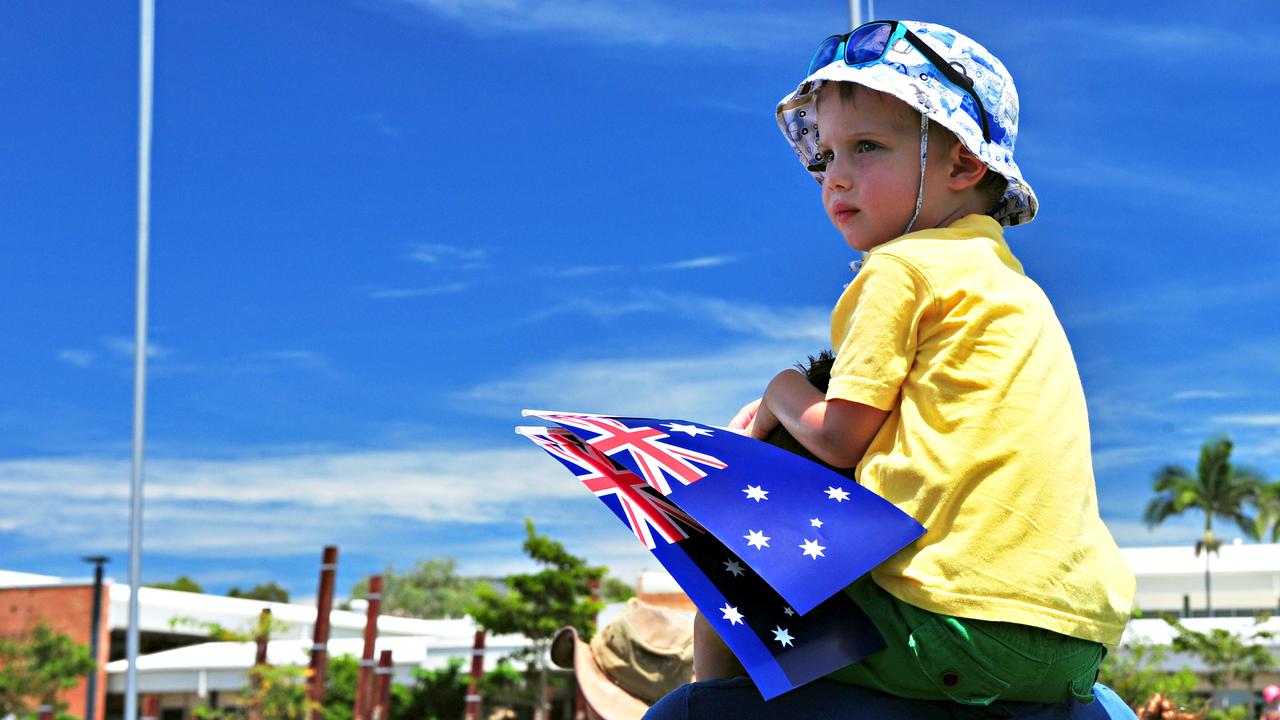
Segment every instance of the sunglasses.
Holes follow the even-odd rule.
[[[976,105],[977,115],[973,119],[980,124],[985,141],[992,142],[985,108],[974,88],[974,84],[961,66],[951,64],[899,21],[875,21],[860,26],[847,34],[828,37],[820,44],[809,65],[808,75],[840,58],[850,67],[866,66],[881,61],[889,50],[900,40],[904,40],[917,50],[949,81],[969,96]],[[973,110],[966,108],[966,112],[973,116]]]

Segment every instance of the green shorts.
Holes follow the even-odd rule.
[[[832,679],[875,689],[895,696],[925,700],[947,700],[970,705],[987,705],[997,700],[1055,703],[1073,698],[1086,703],[1093,700],[1092,688],[1106,651],[1104,645],[1025,625],[960,618],[932,613],[896,599],[865,576],[844,591],[865,611],[884,639],[888,648],[829,675]]]

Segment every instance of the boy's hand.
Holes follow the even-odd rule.
[[[762,398],[758,398],[743,407],[734,417],[729,423],[728,428],[730,429],[746,431],[750,428],[752,422],[757,414]]]
[[[756,414],[747,430],[747,432],[751,437],[762,440],[766,439],[770,432],[781,424],[779,419],[770,408],[767,402],[762,401],[758,406]]]

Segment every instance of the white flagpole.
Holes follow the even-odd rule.
[[[861,0],[849,0],[850,18],[850,23],[851,29],[860,26],[864,21],[862,15]]]
[[[139,650],[139,599],[141,567],[143,477],[147,331],[149,234],[150,177],[154,35],[154,0],[139,0],[140,12],[139,121],[137,219],[137,258],[133,437],[129,553],[129,574],[130,595],[126,641],[127,670],[124,720],[138,720],[138,691],[137,662]]]

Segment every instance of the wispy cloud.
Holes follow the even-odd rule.
[[[573,278],[621,271],[625,267],[620,265],[582,265],[561,269],[540,271],[544,274],[552,277],[565,278]]]
[[[611,320],[620,316],[639,313],[672,313],[763,341],[804,341],[809,343],[809,352],[816,351],[829,344],[829,309],[817,307],[776,307],[702,296],[675,294],[658,291],[635,292],[629,300],[610,299],[606,302],[580,297],[538,310],[531,319],[537,321],[564,314],[580,314],[602,320]]]
[[[134,339],[120,336],[110,336],[103,338],[102,343],[107,350],[118,358],[123,359],[133,359],[135,352],[135,344]],[[170,355],[172,351],[168,348],[148,339],[146,355],[148,359],[159,359]]]
[[[96,365],[104,357],[112,365],[117,365],[122,362],[132,362],[134,358],[134,339],[122,336],[107,336],[100,339],[98,343],[101,349],[97,351],[83,348],[66,348],[57,352],[57,359],[61,362],[79,368],[88,368]],[[149,340],[147,347],[147,359],[154,360],[164,358],[173,354],[169,348]]]
[[[1168,456],[1168,448],[1160,445],[1147,445],[1096,448],[1092,454],[1094,469],[1100,472],[1136,468],[1146,469],[1154,464],[1167,460]]]
[[[555,465],[530,463],[531,454],[513,437],[510,446],[461,449],[430,447],[380,451],[340,451],[224,459],[149,459],[146,480],[148,541],[173,553],[270,555],[308,550],[326,537],[378,524],[378,517],[412,523],[494,523],[523,515],[540,504],[590,498]],[[118,551],[127,535],[121,529],[128,515],[129,465],[125,459],[96,457],[16,459],[0,461],[0,494],[10,500],[0,511],[0,525],[33,541],[61,547],[96,547]]]
[[[57,358],[63,362],[76,367],[85,368],[93,364],[96,357],[95,353],[89,351],[77,349],[65,349],[58,352]]]
[[[270,350],[251,352],[228,363],[228,367],[243,370],[272,370],[284,368],[322,370],[333,367],[325,354],[310,350],[293,348],[293,349]]]
[[[388,138],[397,139],[401,136],[401,130],[390,123],[384,113],[380,112],[376,112],[359,116],[358,120],[369,125],[373,128],[380,134]]]
[[[1188,390],[1175,393],[1171,398],[1178,401],[1202,399],[1227,399],[1241,396],[1239,392],[1200,390]]]
[[[370,290],[368,297],[375,300],[396,300],[455,293],[464,291],[470,287],[470,283],[460,282],[428,287]]]
[[[693,258],[657,265],[652,268],[658,270],[674,270],[695,269],[720,266],[737,262],[739,257],[728,255],[721,255],[717,256],[706,256]]]
[[[689,317],[706,319],[727,330],[770,340],[802,340],[812,344],[814,350],[829,343],[830,310],[826,308],[814,307],[776,307],[715,298],[654,292],[653,298],[669,310],[679,312]]]
[[[807,341],[773,341],[723,347],[711,353],[689,356],[620,357],[611,359],[556,362],[532,366],[505,379],[478,384],[458,395],[466,407],[505,416],[529,407],[643,416],[678,417],[716,424],[727,422],[744,403],[758,396],[774,374],[816,349]]]
[[[1224,425],[1238,425],[1256,427],[1280,427],[1280,414],[1235,414],[1214,416],[1210,418],[1212,423]]]
[[[629,266],[617,264],[599,265],[583,265],[560,269],[545,269],[538,271],[543,275],[560,278],[571,278],[610,273],[645,273],[702,269],[722,266],[738,262],[741,257],[734,255],[717,255],[713,256],[703,256],[649,265]]]
[[[812,27],[821,26],[822,15],[806,19],[803,14],[764,11],[748,4],[723,8],[696,8],[685,5],[642,0],[615,3],[596,0],[393,0],[393,5],[457,23],[478,32],[540,34],[572,38],[582,43],[615,47],[620,45],[691,49],[748,49],[771,52],[787,46],[791,40],[813,36]],[[737,59],[750,60],[751,54],[743,54]]]
[[[456,266],[466,269],[477,269],[485,266],[489,253],[487,249],[479,248],[464,248],[446,244],[429,243],[416,245],[409,254],[410,259],[424,264]]]
[[[1280,286],[1270,279],[1242,283],[1228,287],[1217,287],[1213,293],[1205,293],[1202,288],[1187,283],[1179,279],[1172,279],[1165,283],[1148,285],[1138,297],[1133,293],[1117,294],[1114,298],[1094,300],[1093,309],[1066,310],[1062,312],[1063,323],[1070,329],[1113,323],[1132,323],[1135,317],[1153,318],[1161,314],[1154,311],[1159,307],[1166,317],[1181,317],[1173,311],[1185,309],[1201,312],[1221,307],[1229,307],[1250,303],[1269,302],[1280,297]]]

